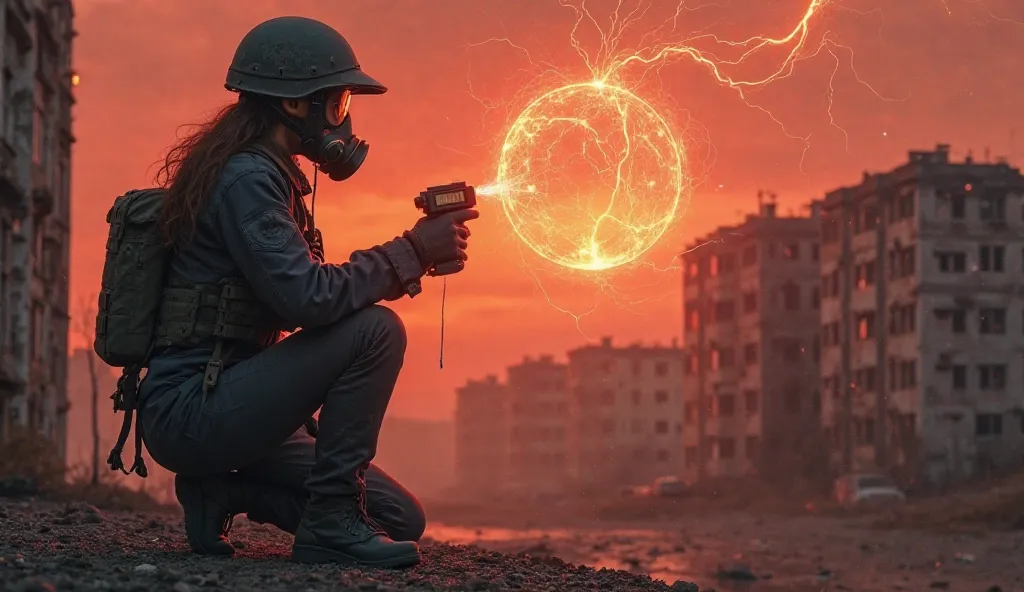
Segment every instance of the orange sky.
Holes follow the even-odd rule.
[[[1024,7],[1016,0],[845,0],[834,5],[813,25],[818,36],[827,29],[853,52],[857,76],[850,71],[850,53],[836,52],[842,62],[834,77],[833,127],[829,114],[829,86],[836,60],[826,52],[799,65],[794,76],[752,97],[775,116],[792,136],[810,137],[810,147],[789,137],[766,113],[743,104],[734,92],[718,87],[704,70],[684,61],[672,63],[634,88],[660,108],[686,141],[695,174],[704,176],[685,215],[649,254],[650,266],[604,277],[610,287],[561,277],[514,241],[500,207],[486,202],[475,227],[468,270],[448,282],[445,369],[437,366],[441,282],[427,279],[424,295],[395,304],[410,332],[410,348],[391,411],[401,416],[444,417],[451,415],[454,388],[469,378],[497,372],[526,354],[561,353],[607,334],[619,341],[668,342],[681,333],[680,274],[669,268],[671,256],[696,237],[753,209],[758,188],[778,191],[783,213],[838,185],[856,182],[864,169],[879,170],[901,162],[907,149],[951,142],[958,157],[971,147],[980,159],[987,148],[1020,164],[1024,137],[1014,142],[1014,127],[1024,125]],[[399,235],[417,219],[410,199],[425,186],[461,179],[480,184],[494,177],[495,156],[508,116],[546,88],[547,78],[528,86],[543,70],[542,61],[556,64],[571,79],[587,80],[582,62],[567,43],[574,15],[555,1],[403,0],[352,2],[313,0],[79,0],[75,64],[83,80],[77,92],[73,181],[72,303],[97,291],[106,227],[103,218],[113,197],[130,188],[148,185],[159,159],[181,125],[197,121],[232,97],[221,85],[236,42],[256,23],[276,15],[299,14],[325,20],[347,36],[366,70],[389,86],[390,93],[353,102],[355,131],[372,144],[371,155],[361,171],[345,184],[321,183],[316,213],[332,260]],[[742,38],[759,32],[783,37],[806,7],[806,0],[733,0],[680,16],[678,33],[707,28],[723,37]],[[506,37],[529,51],[529,55],[503,44],[475,45],[494,37]],[[589,2],[594,15],[607,14],[608,2]],[[624,39],[634,45],[645,30],[642,25]],[[651,23],[671,15],[651,10]],[[579,321],[559,309],[588,314]],[[857,83],[858,76],[885,98]]]

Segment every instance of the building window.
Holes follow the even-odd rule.
[[[749,390],[744,392],[744,406],[747,415],[754,415],[758,413],[759,405],[759,401],[758,392],[754,390]]]
[[[871,340],[875,339],[875,312],[865,312],[856,314],[857,332],[857,340]]]
[[[785,259],[792,260],[798,260],[800,256],[800,247],[799,243],[793,243],[788,245],[784,248],[783,255]]]
[[[755,292],[748,292],[743,294],[743,313],[754,313],[757,309],[757,296]]]
[[[718,395],[716,401],[717,407],[716,414],[718,417],[729,418],[735,416],[735,397],[732,395]]]
[[[725,322],[732,321],[735,317],[735,309],[733,301],[729,300],[715,302],[714,311],[714,317],[713,322]]]
[[[916,267],[915,262],[915,247],[912,245],[905,248],[896,248],[889,251],[889,265],[888,274],[890,279],[899,279],[914,276]]]
[[[719,275],[719,259],[718,255],[711,255],[709,262],[709,275],[713,277]]]
[[[812,290],[812,310],[819,310],[820,306],[820,291],[818,287],[814,287]]]
[[[935,252],[938,263],[939,271],[945,273],[962,273],[966,271],[966,255],[962,252]]]
[[[601,424],[602,433],[606,435],[610,435],[615,433],[615,424],[614,420],[603,420]]]
[[[812,243],[811,249],[812,251],[812,261],[819,261],[820,257],[820,248],[818,243]]]
[[[979,212],[979,218],[983,221],[1000,222],[1006,220],[1006,201],[1004,196],[986,196],[978,200]]]
[[[47,163],[48,149],[48,145],[47,136],[45,128],[45,115],[47,111],[46,105],[48,98],[43,84],[38,79],[35,84],[33,119],[32,126],[33,126],[32,147],[32,159],[34,164],[45,167]]]
[[[979,248],[979,270],[987,272],[1003,272],[1005,263],[1005,246],[981,245]]]
[[[655,429],[656,433],[661,434],[667,434],[669,430],[669,426],[667,421],[656,421],[655,424]]]
[[[718,439],[718,457],[723,460],[727,460],[735,458],[736,451],[735,448],[735,440],[731,438],[727,438],[723,437]]]
[[[1000,436],[1003,432],[1003,416],[1000,414],[994,414],[978,413],[975,418],[975,434],[978,436]]]
[[[953,365],[951,370],[952,382],[952,388],[955,390],[965,390],[967,387],[967,369],[966,365]]]
[[[876,262],[872,260],[855,266],[855,283],[858,290],[864,290],[875,285],[875,274]]]
[[[899,363],[899,387],[904,389],[911,388],[916,386],[916,360],[906,360]]]
[[[979,332],[982,334],[1005,334],[1006,326],[1006,310],[999,308],[981,308],[979,311]]]
[[[685,462],[686,467],[692,467],[697,465],[698,461],[698,451],[696,446],[689,446],[684,449],[685,458],[684,462]]]
[[[978,372],[979,388],[985,390],[1001,391],[1005,389],[1006,385],[1007,371],[1007,366],[1002,364],[984,364],[977,367]]]
[[[899,335],[913,333],[916,327],[916,303],[901,305],[895,305],[890,308],[889,315],[889,324],[888,329],[890,334],[895,335]]]
[[[605,389],[601,394],[601,405],[614,405],[615,401],[615,395],[613,391]]]
[[[664,377],[668,375],[669,365],[665,362],[658,361],[655,365],[655,375],[659,377]]]
[[[935,314],[936,318],[943,321],[949,320],[950,331],[955,334],[961,334],[966,332],[966,311],[962,309],[936,309]]]
[[[912,192],[908,192],[901,195],[896,202],[894,210],[897,219],[903,219],[913,217],[915,208],[915,194]]]
[[[745,437],[745,455],[748,460],[754,461],[758,459],[759,453],[759,437],[755,435],[751,435]]]
[[[767,250],[768,258],[772,259],[776,256],[776,252],[777,248],[775,242],[769,242],[767,246]]]
[[[733,253],[725,253],[718,256],[718,272],[721,274],[725,274],[733,272],[736,270],[736,255]]]
[[[686,374],[691,376],[698,373],[699,366],[699,361],[700,363],[699,355],[696,351],[692,351],[686,355]]]
[[[854,381],[856,390],[860,392],[874,392],[876,387],[876,368],[872,366],[860,369],[854,371]]]
[[[664,390],[656,390],[655,393],[655,401],[660,404],[664,404],[668,402],[669,398],[668,392]]]
[[[756,245],[749,245],[745,247],[742,253],[742,267],[749,267],[755,265],[757,261],[757,249]]]
[[[800,309],[800,287],[792,283],[788,283],[783,286],[783,301],[785,310],[790,311],[795,311]]]
[[[966,199],[965,195],[961,193],[957,193],[952,196],[951,201],[951,218],[955,220],[963,220],[966,216]]]
[[[700,315],[699,311],[695,306],[687,311],[687,329],[692,331],[696,331],[699,329],[700,321]]]
[[[684,417],[685,423],[692,424],[696,422],[697,416],[697,410],[696,403],[692,402],[686,402],[684,405]]]
[[[642,396],[641,391],[637,390],[633,390],[631,394],[634,406],[639,406],[642,400]]]
[[[744,364],[748,366],[756,364],[758,360],[758,343],[749,343],[744,345]]]
[[[669,462],[670,458],[670,454],[669,451],[662,449],[658,449],[656,458],[658,462]]]

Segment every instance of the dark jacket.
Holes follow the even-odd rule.
[[[227,278],[244,278],[258,298],[283,322],[283,326],[308,328],[331,324],[354,312],[383,300],[395,300],[405,295],[416,296],[421,290],[420,279],[425,273],[409,241],[400,237],[372,249],[353,252],[346,264],[321,263],[313,257],[293,213],[293,207],[309,189],[299,169],[289,162],[276,163],[266,155],[244,152],[230,158],[203,211],[199,215],[193,240],[172,254],[168,276],[178,282],[208,284]],[[202,373],[213,349],[213,341],[193,348],[171,348],[155,353],[139,392],[143,401]],[[262,348],[256,344],[234,346],[226,363],[250,357]]]

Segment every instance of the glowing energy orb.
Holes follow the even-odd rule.
[[[689,184],[684,177],[685,151],[662,116],[650,104],[628,90],[598,81],[568,85],[548,92],[530,103],[512,124],[505,139],[499,161],[496,186],[500,187],[501,203],[516,235],[537,254],[556,264],[576,270],[597,271],[613,268],[636,260],[659,240],[673,220],[682,199],[688,198]]]

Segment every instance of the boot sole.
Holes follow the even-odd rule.
[[[201,532],[203,528],[202,517],[189,519],[189,514],[185,514],[185,525],[186,537],[193,552],[200,555],[225,557],[233,556],[235,549],[230,545],[207,548],[199,537],[193,533]],[[201,489],[194,485],[175,482],[175,489],[176,497],[183,506],[187,504],[192,507],[202,507],[203,501],[203,495]]]
[[[331,563],[349,566],[359,566],[385,568],[401,568],[415,566],[421,562],[421,556],[418,551],[408,554],[375,561],[361,560],[336,550],[310,545],[294,545],[292,553],[292,562],[304,564],[326,564]]]

